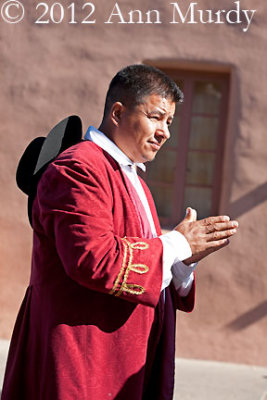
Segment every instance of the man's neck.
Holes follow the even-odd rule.
[[[109,124],[104,120],[103,119],[99,127],[98,126],[98,130],[105,134],[109,139],[115,143],[114,139],[113,138],[113,131]]]

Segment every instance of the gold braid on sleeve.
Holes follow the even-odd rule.
[[[149,272],[149,267],[144,264],[137,264],[133,262],[135,250],[145,250],[149,248],[148,244],[144,242],[139,242],[131,243],[125,238],[122,239],[124,249],[124,253],[123,258],[122,267],[116,279],[113,287],[109,294],[113,294],[116,296],[120,296],[124,292],[129,293],[135,295],[140,295],[145,292],[145,288],[140,285],[133,283],[128,282],[129,275],[131,271],[139,274],[143,274]]]

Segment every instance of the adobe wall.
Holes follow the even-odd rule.
[[[147,60],[155,65],[210,69],[226,69],[231,72],[229,116],[227,123],[226,143],[220,211],[238,219],[240,226],[239,233],[232,239],[229,247],[211,256],[199,265],[197,271],[197,295],[196,308],[192,314],[178,314],[177,354],[182,357],[220,360],[261,365],[267,365],[266,340],[267,245],[266,168],[266,95],[267,91],[266,72],[266,13],[260,0],[241,1],[243,8],[258,10],[247,32],[243,32],[239,24],[170,24],[170,2],[150,2],[150,8],[140,0],[118,2],[124,14],[132,9],[148,10],[157,8],[162,16],[163,24],[103,24],[112,9],[103,0],[95,2],[95,24],[68,24],[66,20],[60,24],[34,24],[36,17],[35,7],[38,2],[25,6],[25,19],[17,24],[0,23],[0,44],[1,48],[0,69],[1,141],[0,152],[1,168],[0,172],[1,194],[0,223],[0,338],[10,338],[15,318],[29,280],[31,256],[31,230],[27,220],[26,197],[16,188],[15,177],[17,162],[29,141],[40,135],[46,135],[50,128],[61,119],[70,114],[80,114],[85,130],[88,124],[99,125],[108,82],[117,70],[126,65]],[[215,2],[203,0],[198,2],[202,9],[210,8]],[[228,10],[233,6],[233,1],[223,1]],[[77,18],[84,16],[80,10]],[[179,1],[182,5],[190,3]]]

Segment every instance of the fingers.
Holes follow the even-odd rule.
[[[222,215],[213,217],[208,217],[202,220],[196,220],[196,211],[188,207],[184,220],[174,229],[176,230],[184,235],[190,246],[193,259],[199,260],[229,244],[229,238],[233,236],[236,232],[238,227],[238,222],[230,220],[229,216]]]
[[[205,226],[205,229],[206,233],[210,233],[218,231],[231,230],[231,229],[233,230],[237,228],[238,226],[238,222],[236,221],[227,221],[229,222],[225,222],[213,223]]]
[[[230,221],[226,222],[223,222],[215,223],[205,226],[208,238],[208,241],[219,241],[223,239],[226,239],[232,236],[236,233],[238,225],[238,221]]]
[[[220,241],[224,239],[226,239],[232,236],[236,233],[236,229],[228,229],[230,230],[216,231],[215,231],[211,233],[207,234],[207,241],[209,242],[216,241]]]
[[[225,222],[229,222],[230,220],[229,216],[224,216],[220,215],[222,216],[208,217],[202,220],[203,225],[209,226],[215,223]]]

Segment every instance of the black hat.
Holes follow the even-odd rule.
[[[32,223],[32,204],[36,194],[37,186],[41,176],[49,164],[63,151],[82,140],[82,126],[81,119],[77,116],[73,115],[66,118],[57,124],[49,133],[46,137],[37,137],[28,145],[21,158],[18,165],[16,175],[17,186],[26,194],[28,195],[28,214],[31,225]]]

